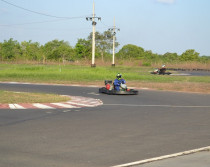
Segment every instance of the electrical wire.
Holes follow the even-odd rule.
[[[31,10],[25,8],[14,4],[4,0],[0,0],[3,2],[15,7],[29,12],[41,15],[45,16],[50,17],[61,19],[71,19],[84,18],[85,16],[71,17],[66,17],[56,16],[52,15],[39,12]]]
[[[107,25],[103,22],[103,21],[100,22],[106,27],[111,27]]]
[[[48,14],[35,11],[28,9],[25,8],[9,2],[5,0],[0,0],[1,1],[12,6],[26,11],[37,14],[49,17],[56,18],[58,19],[56,20],[51,20],[45,21],[33,22],[25,23],[13,24],[1,25],[0,23],[0,27],[6,27],[19,26],[23,25],[38,24],[53,22],[62,21],[72,19],[84,18],[88,15],[84,16],[70,17],[57,16]],[[108,26],[102,22],[102,23],[105,27],[101,27],[98,29],[106,29],[104,28],[106,27],[110,27]],[[90,16],[92,15],[91,13]]]
[[[86,30],[90,30],[93,28],[83,28],[85,27],[81,28],[77,28],[73,29],[71,28],[69,29],[65,28],[67,29],[63,29],[57,28],[59,29],[55,28],[56,29],[48,28],[47,29],[42,27],[43,28],[38,27],[40,28],[36,28],[32,27],[34,28],[28,27],[29,28],[23,27],[21,27],[21,29],[28,30],[45,30],[50,31],[48,30],[53,31],[77,31]],[[28,23],[18,24],[2,25],[0,23],[0,27],[5,27],[14,28],[18,28],[15,26],[20,26],[24,25],[33,24],[42,23],[53,22],[53,20],[51,21],[35,22]],[[103,29],[107,29],[107,28],[103,26],[104,27],[98,27],[97,29],[101,30]],[[57,20],[60,21],[62,20]]]
[[[1,24],[0,25],[0,26],[4,27],[17,26],[27,25],[36,24],[50,23],[54,22],[65,21],[69,19],[58,19],[56,20],[49,20],[43,21],[31,22],[25,23],[11,24],[3,24],[5,25]]]

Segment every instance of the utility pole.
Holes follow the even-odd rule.
[[[116,34],[116,30],[119,31],[121,30],[118,28],[116,28],[115,23],[115,17],[114,19],[114,24],[113,28],[108,28],[110,29],[108,30],[113,32],[113,51],[112,64],[113,68],[115,65],[115,46]]]
[[[96,67],[95,60],[95,28],[97,23],[96,23],[95,19],[101,20],[101,17],[96,17],[95,14],[95,4],[93,1],[93,13],[92,17],[86,17],[87,22],[88,21],[92,21],[92,62],[91,67]]]

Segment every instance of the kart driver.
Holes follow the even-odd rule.
[[[166,70],[166,69],[165,65],[162,65],[162,68],[159,69],[159,74],[165,74]]]
[[[126,83],[126,81],[120,77],[122,77],[122,76],[119,72],[116,76],[116,80],[115,78],[113,85],[114,83],[114,89],[118,91],[120,91],[120,89],[121,85]]]

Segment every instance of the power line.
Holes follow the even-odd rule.
[[[38,30],[47,31],[82,31],[91,30],[91,28],[87,27],[86,28],[82,27],[78,28],[69,28],[71,29],[65,28],[51,28],[37,27],[32,27],[28,28],[24,27],[21,27],[22,30],[36,30],[40,31]],[[7,28],[15,29],[18,27],[13,26],[9,26],[9,24]],[[0,29],[2,27],[6,27],[6,25],[0,25]]]
[[[4,0],[0,0],[3,2],[15,7],[29,12],[41,15],[49,17],[57,18],[62,19],[71,19],[84,18],[84,16],[72,17],[65,17],[61,16],[63,17],[59,16],[56,16],[52,15],[39,12],[28,9],[25,8],[14,4]]]
[[[33,24],[37,24],[50,23],[54,22],[65,21],[69,19],[58,19],[56,20],[47,20],[43,21],[31,22],[24,23],[10,24],[3,24],[5,25],[1,24],[0,25],[0,26],[4,27],[15,26],[30,25]]]
[[[111,27],[107,25],[103,22],[103,21],[100,22],[106,27]]]
[[[46,21],[30,22],[26,23],[10,24],[4,24],[6,25],[0,24],[1,27],[17,26],[25,25],[36,24],[40,24],[54,22],[66,20],[71,19],[86,18],[87,20],[92,19],[94,18],[92,17],[87,17],[86,16],[88,15],[83,16],[71,17],[63,17],[51,15],[43,13],[38,12],[24,8],[20,6],[16,5],[5,0],[1,0],[1,1],[10,5],[26,11],[37,14],[42,15],[49,17],[51,17],[59,19],[60,20],[52,20]],[[103,28],[108,27],[109,27],[109,26],[105,24],[102,21],[102,23],[105,27]],[[94,17],[95,18],[96,18],[100,20],[102,19],[99,17]],[[101,27],[100,29],[102,29]]]

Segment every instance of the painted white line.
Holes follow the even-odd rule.
[[[172,107],[169,105],[143,105],[129,104],[105,104],[103,105],[114,106],[122,106],[135,107]]]
[[[38,108],[45,109],[55,109],[55,108],[42,104],[38,103],[35,103],[32,105]]]
[[[78,87],[81,85],[74,84],[70,86]]]
[[[192,74],[183,73],[181,74],[170,74],[173,76],[188,76]]]
[[[210,106],[170,106],[175,108],[177,107],[178,108],[210,108]]]
[[[83,104],[81,103],[69,102],[65,102],[69,104],[82,106],[89,107],[93,107],[94,105]]]
[[[88,85],[88,87],[93,87],[94,88],[99,86],[93,85]]]
[[[66,113],[72,111],[70,110],[64,110],[63,113]]]
[[[69,104],[57,103],[51,103],[51,104],[59,106],[66,108],[79,108],[81,107],[77,107]]]
[[[142,87],[144,88],[139,88],[143,90],[148,90],[150,88]]]
[[[93,92],[88,93],[86,94],[95,95],[100,95],[100,94]]]
[[[103,105],[112,106],[121,106],[136,107],[166,107],[181,108],[210,108],[210,106],[182,106],[168,105],[143,105],[129,104],[105,104]]]
[[[22,83],[16,82],[6,82],[4,83],[13,84],[20,84]]]
[[[118,165],[116,166],[111,166],[114,167],[130,167],[135,165],[139,165],[152,162],[165,159],[172,158],[180,156],[187,155],[203,151],[210,151],[210,146],[206,146],[208,147],[204,147],[192,150],[181,152],[173,154],[167,155],[162,156],[149,159],[147,159],[139,161],[129,163],[125,164]]]

